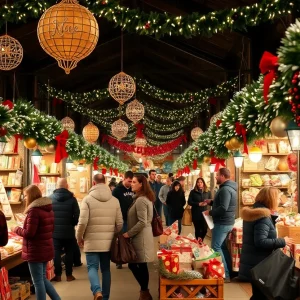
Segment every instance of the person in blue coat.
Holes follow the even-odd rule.
[[[243,240],[240,264],[239,273],[239,279],[251,282],[252,279],[251,274],[251,269],[253,268],[272,253],[276,249],[285,247],[287,245],[291,245],[292,239],[288,237],[281,238],[277,238],[276,229],[273,222],[271,212],[272,210],[277,211],[279,195],[280,191],[274,187],[265,187],[257,194],[253,208],[246,207],[242,209],[241,214],[243,221]],[[266,299],[266,297],[253,282],[252,285],[253,296],[249,299],[254,300],[259,300]]]

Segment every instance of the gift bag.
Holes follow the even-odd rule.
[[[5,267],[2,267],[0,270],[0,291],[1,299],[6,300],[12,300],[12,295],[11,290],[8,279],[8,273]]]
[[[265,295],[273,299],[291,300],[295,300],[297,298],[298,286],[298,277],[294,275],[295,267],[295,262],[293,257],[289,257],[282,252],[281,249],[276,249],[272,254],[262,261],[251,270],[251,274],[254,282]]]
[[[187,226],[191,226],[192,224],[192,215],[191,210],[189,206],[187,206],[184,211],[182,221],[182,225]]]

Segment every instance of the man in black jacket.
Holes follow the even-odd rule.
[[[51,196],[53,209],[54,213],[54,226],[53,239],[55,251],[54,265],[54,269],[55,275],[54,281],[61,281],[62,268],[61,265],[61,259],[62,249],[64,249],[66,258],[65,257],[65,261],[67,281],[75,280],[75,278],[72,274],[73,260],[74,255],[75,239],[75,226],[77,225],[79,217],[79,208],[78,203],[76,199],[73,194],[68,189],[67,179],[61,178],[57,182],[57,188]]]
[[[112,192],[112,195],[119,200],[122,214],[123,218],[123,229],[122,229],[124,233],[127,232],[127,212],[133,201],[133,198],[134,192],[132,192],[131,187],[132,180],[134,175],[132,171],[127,171],[124,176],[124,180],[115,187]],[[122,269],[122,264],[118,265],[117,266],[118,269]]]
[[[237,202],[237,186],[236,182],[230,180],[230,171],[226,168],[220,168],[217,174],[216,178],[219,189],[216,194],[213,201],[211,200],[205,200],[208,204],[212,205],[212,210],[206,210],[204,214],[212,216],[214,224],[214,228],[212,230],[212,240],[211,245],[214,251],[218,252],[221,254],[224,265],[225,271],[225,282],[228,283],[230,282],[230,273],[232,268],[232,264],[230,255],[227,246],[227,236],[231,231],[235,222],[235,214]]]

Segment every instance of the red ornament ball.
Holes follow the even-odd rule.
[[[294,93],[295,92],[298,92],[298,88],[293,88]]]
[[[292,84],[297,84],[297,80],[295,79],[293,79],[292,82]]]
[[[7,129],[4,127],[0,127],[0,136],[2,137],[6,135],[7,133]]]
[[[293,93],[293,89],[291,87],[288,91],[289,94],[292,94]]]
[[[299,100],[300,99],[300,95],[296,95],[295,98],[297,100]]]

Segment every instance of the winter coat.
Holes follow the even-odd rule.
[[[54,255],[53,238],[52,239],[54,228],[54,214],[52,208],[52,200],[46,197],[42,197],[33,201],[28,207],[25,212],[26,216],[23,227],[16,227],[14,231],[17,235],[23,237],[22,255],[22,259],[29,262],[47,262],[53,259]]]
[[[126,188],[123,184],[124,183],[119,183],[116,188],[112,191],[112,195],[119,200],[123,218],[124,222],[128,221],[127,220],[127,215],[129,207],[132,205],[133,200],[134,192],[133,193],[130,186],[130,188]]]
[[[152,228],[151,224],[153,217],[153,203],[149,199],[144,196],[139,197],[135,198],[133,203],[128,212],[128,234],[131,239],[132,237],[132,243],[137,255],[137,259],[135,262],[141,263],[146,262],[153,262],[154,258],[154,246]]]
[[[277,238],[276,230],[272,220],[270,210],[261,204],[260,203],[256,203],[253,208],[244,207],[241,212],[241,216],[243,220],[243,240],[239,272],[239,278],[242,280],[251,280],[251,275],[250,270],[259,263],[270,255],[275,249],[285,247],[285,240],[282,238]]]
[[[186,200],[183,192],[177,191],[170,191],[167,196],[166,204],[168,206],[171,217],[172,218],[177,220],[182,218],[183,217],[184,207],[186,204]]]
[[[207,210],[207,206],[199,206],[199,203],[204,202],[204,200],[209,199],[211,199],[211,194],[208,190],[208,192],[204,192],[201,190],[197,190],[193,189],[189,194],[188,203],[192,208],[191,210],[192,214],[192,220],[194,221],[198,221],[203,219],[204,218],[202,212],[206,210]]]
[[[0,212],[0,246],[5,246],[7,244],[8,240],[8,230],[5,216],[1,210]]]
[[[75,239],[75,226],[77,225],[79,217],[79,212],[80,214],[78,203],[76,199],[73,194],[68,190],[64,188],[60,188],[55,190],[54,190],[53,194],[49,197],[52,199],[52,205],[54,213],[54,229],[53,238],[58,239]]]
[[[233,225],[235,222],[235,216],[237,201],[237,185],[235,181],[228,180],[221,184],[214,198],[212,205],[212,210],[209,211],[209,213],[212,217],[215,224],[226,225]]]
[[[100,183],[91,188],[88,195],[83,199],[80,210],[80,215],[76,235],[77,242],[78,241],[84,240],[84,252],[106,252],[110,251],[112,240],[115,232],[118,232],[122,229],[123,223],[122,215],[119,200],[112,196],[110,188],[105,184]]]
[[[160,189],[159,194],[159,198],[162,203],[166,203],[167,196],[169,192],[171,187],[167,185],[163,185]]]

